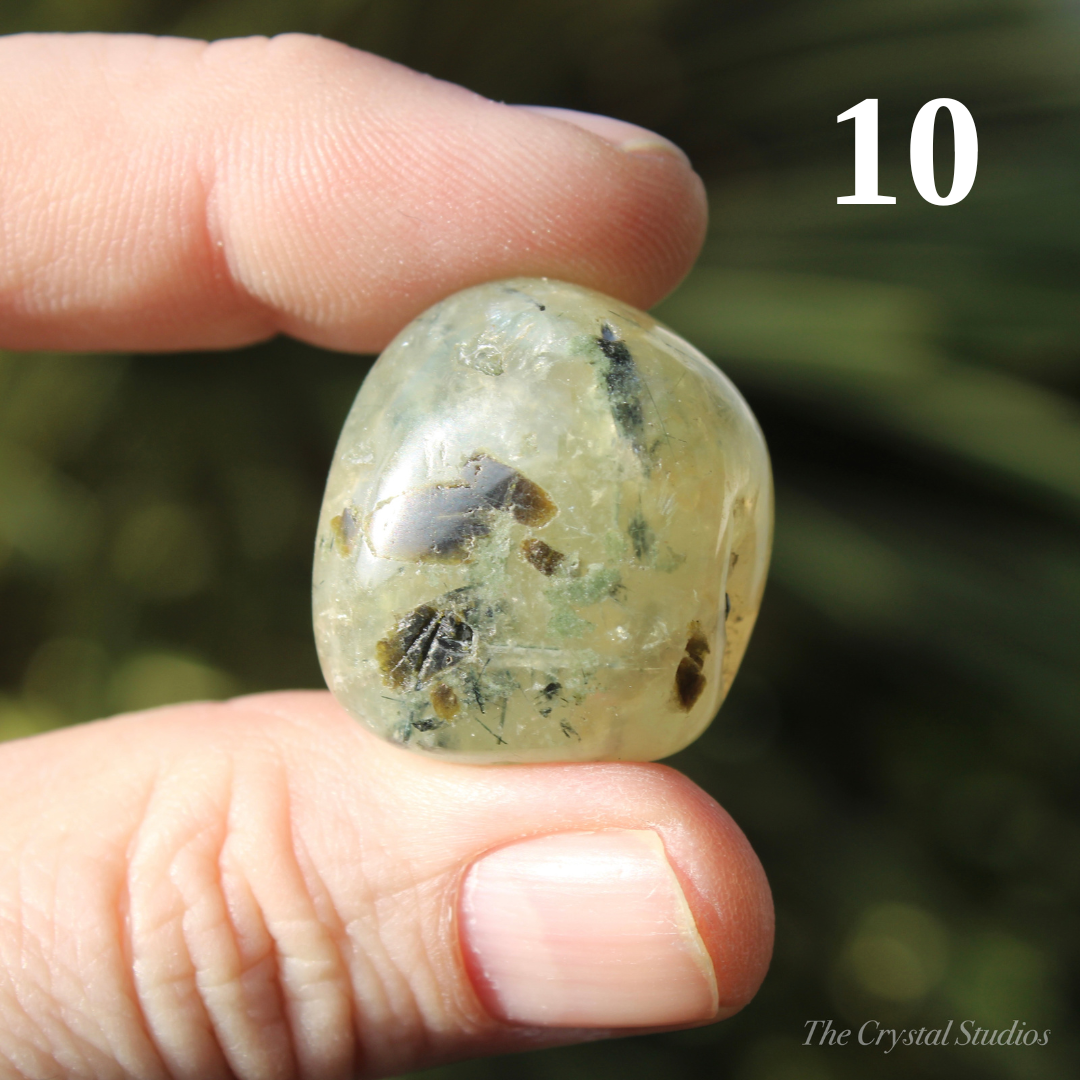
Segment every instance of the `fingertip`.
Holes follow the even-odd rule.
[[[773,939],[773,904],[764,871],[741,830],[716,802],[684,776],[663,765],[599,763],[515,768],[518,801],[528,809],[543,791],[551,810],[532,824],[540,835],[510,836],[483,854],[465,875],[460,902],[464,955],[476,991],[491,1014],[506,1022],[541,1026],[650,1030],[701,1025],[730,1017],[750,1002],[768,971]],[[505,794],[500,804],[509,809],[493,827],[505,835],[518,824]]]
[[[704,243],[708,222],[708,201],[705,185],[680,147],[657,133],[613,117],[548,106],[520,105],[511,108],[535,118],[549,130],[560,131],[568,159],[586,154],[591,147],[612,177],[619,176],[620,189],[614,194],[604,190],[608,205],[591,208],[591,220],[584,220],[584,206],[574,234],[577,243],[566,247],[566,253],[578,260],[568,278],[647,310],[673,290],[691,269]]]

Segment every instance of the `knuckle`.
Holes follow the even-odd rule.
[[[272,751],[252,753],[249,746],[242,756],[205,751],[169,770],[155,788],[131,854],[129,935],[137,995],[146,1024],[170,1072],[187,1073],[195,1063],[200,1074],[276,1078],[345,1075],[351,1065],[351,989],[338,943],[319,916],[293,849],[287,773]]]

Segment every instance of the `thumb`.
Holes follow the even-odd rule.
[[[326,694],[292,693],[167,708],[8,744],[0,757],[0,1072],[20,1076],[261,1077],[386,1075],[458,1058],[639,1030],[700,1024],[732,1014],[750,999],[763,977],[771,947],[772,909],[763,872],[742,834],[718,806],[684,777],[661,765],[621,764],[468,767],[415,756],[367,736]]]

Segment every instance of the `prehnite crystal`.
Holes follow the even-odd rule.
[[[403,746],[473,763],[662,758],[689,744],[709,724],[735,675],[758,611],[771,540],[772,498],[768,456],[760,430],[738,390],[702,354],[650,316],[591,290],[547,279],[515,279],[467,289],[434,306],[404,329],[374,364],[346,421],[329,477],[315,549],[314,604],[316,638],[327,683],[342,705],[374,732]]]

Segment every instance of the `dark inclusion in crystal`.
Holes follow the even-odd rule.
[[[563,553],[553,548],[540,539],[528,538],[522,542],[521,549],[526,560],[539,571],[548,576],[553,574],[565,557]]]
[[[477,453],[462,467],[457,480],[410,491],[386,501],[374,510],[369,528],[369,538],[376,555],[396,560],[462,562],[470,558],[474,542],[490,533],[493,511],[508,511],[521,524],[537,528],[547,524],[558,510],[545,491],[516,470],[483,453]]]
[[[643,383],[635,363],[627,346],[618,336],[617,330],[605,321],[597,344],[609,363],[604,377],[613,415],[620,433],[631,441],[637,453],[644,452],[644,416],[642,403]]]
[[[554,707],[550,703],[556,696],[562,688],[561,684],[557,681],[551,681],[542,688],[540,692],[545,704],[538,709],[539,714],[545,718],[551,715]]]
[[[428,604],[418,607],[401,619],[389,635],[376,644],[375,655],[385,681],[396,690],[419,689],[437,675],[453,667],[471,654],[474,631],[458,611],[451,608],[440,609]],[[436,703],[437,687],[432,696],[433,706],[438,714],[440,705]],[[443,708],[449,712],[450,701],[448,696],[443,698]],[[445,687],[448,692],[457,700],[451,688]]]
[[[412,731],[426,732],[431,731],[443,726],[442,722],[434,718],[424,718],[414,721],[409,725],[410,729],[410,735]]]
[[[680,661],[675,678],[675,697],[683,711],[689,711],[700,697],[704,690],[707,681],[702,671],[706,654],[710,652],[709,644],[699,622],[690,623],[689,634],[684,656]]]
[[[639,510],[629,521],[627,531],[633,545],[635,557],[638,561],[644,561],[652,553],[655,539],[655,535]]]

